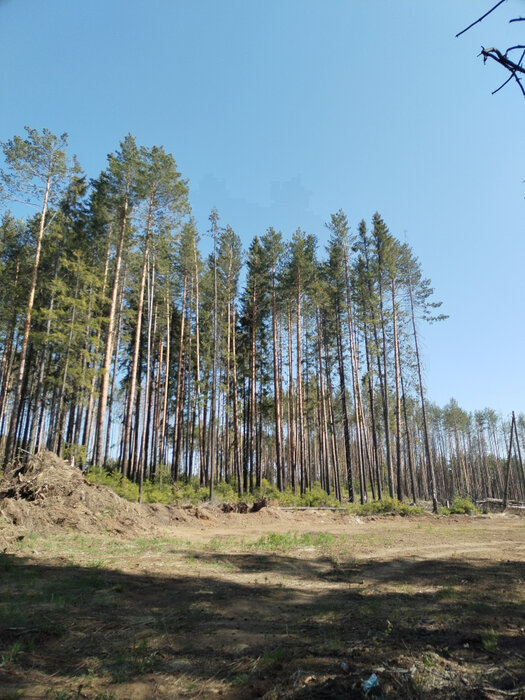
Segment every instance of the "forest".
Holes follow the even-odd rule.
[[[460,494],[477,501],[488,498],[525,499],[525,476],[521,459],[525,415],[504,419],[488,408],[467,414],[452,398],[444,408],[433,404],[425,392],[420,340],[424,324],[446,320],[413,250],[391,233],[379,213],[352,226],[343,210],[327,215],[328,245],[321,250],[317,236],[299,229],[287,238],[271,227],[255,235],[246,249],[242,244],[253,232],[235,232],[213,207],[206,232],[198,230],[191,213],[189,187],[172,156],[161,147],[143,147],[127,134],[97,177],[90,180],[67,150],[67,136],[25,127],[25,133],[3,143],[4,166],[1,172],[0,278],[0,460],[4,465],[45,448],[85,469],[94,465],[117,472],[143,486],[144,480],[196,482],[212,496],[218,483],[229,483],[240,497],[265,485],[303,495],[314,487],[350,503],[387,497],[441,504]],[[32,215],[18,219],[21,203],[30,206]]]

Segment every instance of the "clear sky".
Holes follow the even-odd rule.
[[[443,406],[452,396],[468,411],[489,406],[503,413],[525,411],[525,274],[525,219],[524,98],[513,84],[492,97],[491,92],[507,77],[497,65],[482,65],[480,46],[504,48],[523,41],[523,23],[506,24],[509,18],[525,14],[525,0],[509,0],[482,23],[457,40],[453,36],[492,6],[490,0],[48,0],[0,0],[0,141],[22,133],[24,125],[69,133],[71,151],[91,178],[106,166],[106,157],[129,131],[145,146],[162,145],[174,155],[182,175],[189,179],[191,202],[201,233],[206,232],[210,208],[217,206],[223,224],[230,223],[245,245],[272,225],[288,238],[297,227],[318,235],[321,253],[328,237],[324,224],[341,207],[354,228],[378,210],[394,235],[411,245],[450,319],[423,330],[427,389],[431,400]]]

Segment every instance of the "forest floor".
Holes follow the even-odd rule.
[[[366,698],[525,698],[525,519],[515,515],[401,517],[389,515],[363,517],[324,510],[294,512],[267,506],[256,513],[225,513],[218,507],[141,506],[123,501],[106,488],[86,483],[78,471],[48,454],[28,472],[8,474],[0,483],[0,698],[123,700],[224,697],[230,700],[261,698],[363,698],[362,682],[375,673],[379,681]]]

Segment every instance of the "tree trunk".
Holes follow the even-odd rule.
[[[4,453],[4,465],[11,461],[15,455],[15,446],[18,422],[18,418],[26,366],[26,361],[34,302],[43,237],[51,183],[51,172],[49,172],[46,183],[37,236],[36,247],[26,311],[25,321],[19,358],[19,364],[9,428]]]
[[[120,275],[128,215],[128,204],[129,190],[124,199],[122,219],[115,261],[115,269],[106,335],[103,364],[101,370],[101,380],[98,407],[95,446],[93,461],[97,465],[103,465],[104,432],[108,397],[110,368],[112,363],[117,303],[120,280]]]

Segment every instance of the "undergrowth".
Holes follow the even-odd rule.
[[[214,499],[215,503],[246,501],[250,502],[266,499],[270,502],[283,507],[331,507],[342,508],[348,513],[362,516],[389,513],[396,513],[402,515],[418,515],[423,512],[422,508],[404,503],[394,498],[385,497],[380,500],[370,500],[363,505],[354,503],[340,502],[334,494],[329,494],[323,490],[319,482],[314,482],[304,494],[294,493],[290,487],[281,493],[275,484],[271,484],[268,480],[262,479],[260,486],[254,489],[252,493],[239,496],[235,484],[222,481],[214,485]],[[183,504],[195,505],[209,500],[209,489],[200,485],[199,480],[195,478],[175,481],[164,475],[162,479],[144,479],[142,498],[144,503]],[[130,501],[137,502],[139,497],[139,485],[124,477],[116,470],[109,470],[93,467],[87,473],[88,482],[109,486],[120,496]],[[469,499],[456,496],[449,509],[441,508],[440,514],[475,513],[480,512]]]
[[[372,500],[362,505],[358,504],[353,504],[349,506],[350,512],[360,515],[371,515],[387,513],[396,513],[402,515],[420,515],[423,511],[421,507],[406,504],[394,498],[385,497],[380,500]]]
[[[256,501],[264,499],[284,507],[342,507],[353,513],[365,515],[388,512],[396,512],[406,514],[420,512],[420,509],[406,505],[394,499],[383,499],[379,501],[371,501],[363,506],[356,504],[341,503],[334,494],[329,494],[323,490],[319,482],[315,482],[304,494],[294,493],[289,486],[283,493],[266,479],[262,479],[260,486],[255,488],[251,494],[239,495],[234,484],[222,481],[214,485],[214,501],[219,502]],[[162,484],[158,479],[153,480],[145,479],[143,485],[142,501],[146,503],[187,504],[198,504],[209,500],[209,489],[201,486],[197,478],[175,481],[165,478]],[[88,481],[110,487],[120,496],[128,500],[136,502],[139,496],[139,486],[116,471],[110,471],[94,467],[87,472]]]
[[[450,507],[443,507],[439,509],[439,513],[444,515],[455,514],[468,514],[468,515],[481,513],[480,509],[478,509],[468,496],[466,497],[462,497],[455,495]]]

